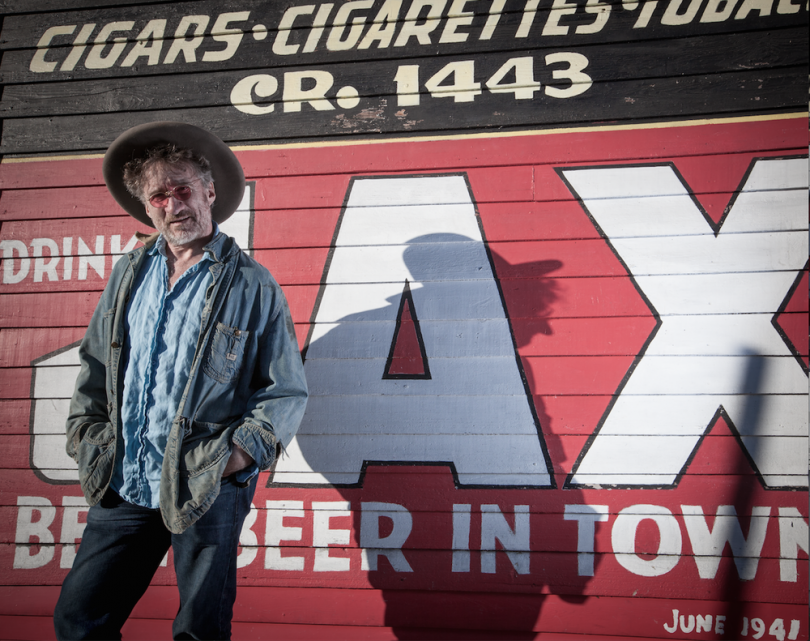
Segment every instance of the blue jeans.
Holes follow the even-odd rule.
[[[233,608],[236,596],[236,556],[242,524],[249,511],[257,480],[255,475],[247,487],[238,486],[233,476],[222,480],[219,497],[202,518],[181,534],[172,534],[165,528],[159,511],[130,504],[111,491],[96,505],[89,509],[86,527],[72,568],[65,580],[54,613],[54,621],[57,638],[61,640],[90,639],[120,639],[122,626],[145,591],[169,547],[173,548],[175,570],[181,605],[172,627],[173,639],[230,639]]]

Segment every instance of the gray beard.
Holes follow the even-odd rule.
[[[203,230],[198,220],[195,220],[192,229],[173,231],[167,226],[161,232],[165,240],[171,244],[181,246],[192,242],[204,236]]]

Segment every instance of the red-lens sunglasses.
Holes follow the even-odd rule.
[[[184,202],[190,198],[193,192],[193,188],[189,185],[178,185],[166,191],[156,193],[149,197],[149,202],[154,208],[164,208],[168,202],[170,196]]]

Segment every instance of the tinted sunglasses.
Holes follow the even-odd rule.
[[[179,185],[163,192],[157,192],[149,197],[149,203],[156,208],[162,208],[166,206],[171,196],[179,200],[185,202],[190,198],[193,192],[193,188],[189,185]]]

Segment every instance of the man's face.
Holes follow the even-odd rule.
[[[205,185],[200,181],[194,168],[186,164],[171,166],[161,163],[148,168],[144,189],[144,196],[146,212],[157,229],[171,245],[180,246],[186,245],[196,240],[210,236],[213,230],[211,209],[216,197],[213,184]],[[186,201],[180,200],[174,195],[168,196],[165,204],[161,207],[155,207],[148,201],[153,195],[165,192],[182,185],[191,186],[192,193]]]

